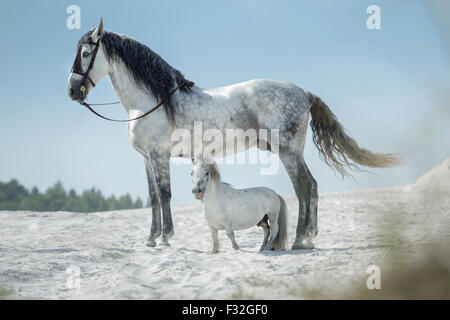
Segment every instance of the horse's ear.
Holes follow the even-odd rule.
[[[101,17],[98,27],[93,31],[92,36],[91,36],[94,41],[97,41],[100,36],[102,35],[103,31],[103,20]]]
[[[98,36],[101,36],[103,32],[103,21],[102,17],[101,17],[99,25],[97,31],[98,29]]]

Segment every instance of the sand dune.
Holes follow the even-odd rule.
[[[7,291],[10,298],[77,299],[132,299],[200,298],[205,299],[238,298],[288,299],[310,297],[304,293],[317,288],[338,292],[344,290],[352,283],[365,281],[367,267],[372,264],[383,266],[390,263],[393,245],[404,259],[409,259],[434,246],[437,234],[441,242],[450,244],[450,157],[411,186],[383,189],[325,194],[321,195],[319,205],[319,234],[315,241],[316,250],[261,253],[257,252],[263,236],[260,227],[235,233],[242,250],[235,252],[224,233],[220,233],[221,253],[214,255],[207,254],[210,247],[210,235],[199,205],[173,208],[175,231],[170,247],[145,247],[145,240],[151,223],[149,209],[95,213],[45,212],[0,212],[0,287]],[[295,198],[287,198],[291,221],[289,230],[290,242],[294,239],[296,222],[297,202]],[[431,194],[434,201],[428,200]]]

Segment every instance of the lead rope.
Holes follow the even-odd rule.
[[[97,116],[106,120],[116,122],[129,122],[137,120],[142,118],[150,114],[156,110],[160,107],[166,102],[164,100],[159,103],[154,107],[145,113],[135,118],[131,119],[112,119],[104,116],[95,111],[91,106],[92,105],[107,105],[118,104],[121,102],[117,101],[119,102],[105,103],[89,104],[85,102],[80,102],[80,104],[84,106]],[[185,85],[189,87],[193,87],[194,83],[190,81],[185,80],[173,90],[171,92],[169,95],[169,98],[178,90]]]
[[[120,101],[115,101],[117,102],[103,103],[94,103],[96,104],[92,103],[88,105],[94,106],[98,106],[109,105],[120,104]]]

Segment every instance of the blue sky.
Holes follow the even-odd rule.
[[[256,78],[269,78],[290,81],[320,96],[332,109],[351,135],[363,146],[379,152],[400,152],[408,163],[401,168],[373,170],[374,174],[355,174],[359,183],[340,179],[320,161],[309,131],[305,151],[305,159],[317,181],[320,193],[408,184],[450,155],[448,143],[449,129],[449,55],[444,44],[446,36],[429,2],[413,0],[395,1],[333,0],[297,1],[246,0],[224,1],[20,1],[3,2],[0,17],[0,32],[2,44],[0,52],[0,182],[15,178],[28,187],[37,185],[42,191],[60,179],[67,188],[74,188],[78,191],[95,186],[108,195],[129,193],[134,197],[147,198],[145,171],[140,155],[131,147],[124,124],[105,122],[70,100],[67,95],[67,79],[75,54],[77,39],[103,16],[105,29],[127,34],[143,42],[201,87],[216,87]],[[222,165],[223,178],[237,187],[265,185],[285,195],[294,193],[284,169],[274,176],[261,176],[257,165]],[[172,192],[174,205],[194,203],[188,165],[172,165]],[[90,93],[90,102],[117,100],[110,82],[106,78]],[[366,29],[366,7],[375,3],[381,7],[381,30]],[[81,7],[81,30],[66,29],[67,8],[71,3]],[[126,115],[121,106],[112,106],[103,113],[121,118]]]

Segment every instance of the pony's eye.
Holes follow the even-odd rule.
[[[82,55],[83,55],[84,58],[88,57],[90,53],[86,51],[84,51]]]

